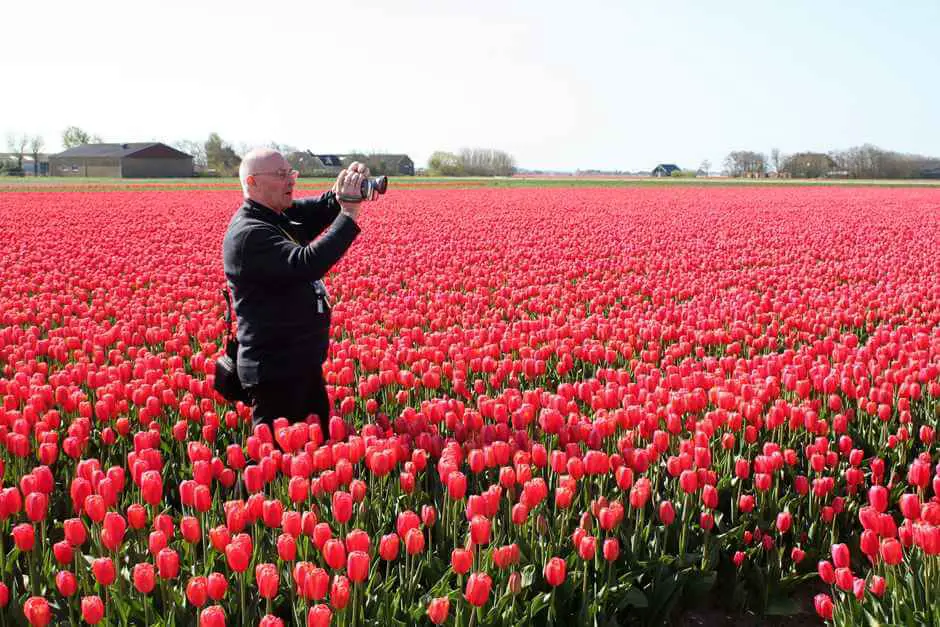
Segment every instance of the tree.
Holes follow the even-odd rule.
[[[189,140],[179,140],[173,143],[174,147],[192,156],[194,165],[200,170],[204,170],[207,166],[205,147],[205,143]]]
[[[433,176],[460,176],[464,175],[462,164],[460,158],[455,154],[442,151],[436,151],[429,157],[428,166],[429,173]]]
[[[708,176],[711,166],[710,160],[706,159],[701,162],[698,171],[703,174],[701,175]]]
[[[80,128],[75,126],[70,126],[62,133],[62,144],[66,149],[86,144],[97,143],[102,143],[102,139],[97,135],[92,135]]]
[[[755,178],[764,176],[766,172],[766,157],[761,153],[750,151],[733,151],[726,157],[724,165],[730,176]]]
[[[29,139],[29,150],[33,160],[33,172],[34,176],[39,176],[39,154],[44,145],[44,140],[41,136],[37,135]]]
[[[837,163],[828,155],[822,153],[808,152],[800,152],[787,157],[782,166],[782,171],[787,173],[794,178],[817,178],[825,176],[831,171],[837,167]]]
[[[770,155],[770,160],[774,170],[778,175],[781,171],[782,157],[780,150],[777,148],[772,148]]]
[[[7,137],[8,150],[15,155],[17,162],[17,169],[22,171],[22,162],[30,139],[25,135],[18,137],[11,133]]]
[[[232,146],[223,141],[219,135],[213,132],[209,136],[205,144],[205,151],[206,161],[208,168],[213,169],[220,174],[226,176],[236,176],[242,159],[236,153]]]

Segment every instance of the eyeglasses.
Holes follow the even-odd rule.
[[[289,178],[296,179],[300,173],[296,170],[292,169],[290,170],[278,170],[274,172],[260,172],[252,173],[253,176],[262,175],[267,175],[274,176],[278,178],[283,181]]]

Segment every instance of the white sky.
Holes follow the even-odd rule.
[[[716,170],[730,149],[830,150],[870,142],[895,150],[940,155],[940,38],[940,1],[909,0],[905,2],[796,0],[775,3],[683,0],[634,2],[477,0],[470,2],[406,0],[313,1],[127,0],[46,0],[40,3],[13,2],[3,6],[0,134],[42,134],[48,151],[59,150],[62,129],[74,124],[109,141],[204,140],[212,130],[237,147],[275,141],[322,153],[361,151],[407,152],[421,168],[432,151],[491,146],[513,154],[522,168],[647,170],[663,161],[694,169],[706,158]]]

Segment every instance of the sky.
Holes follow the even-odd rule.
[[[829,151],[866,143],[901,152],[940,155],[940,0],[798,0],[754,2],[675,0],[669,2],[516,0],[351,0],[347,1],[135,0],[45,0],[41,3],[14,2],[3,8],[4,61],[0,79],[0,141],[21,134],[42,135],[48,153],[61,150],[61,132],[72,124],[112,142],[203,140],[213,131],[238,149],[275,142],[321,153],[372,152],[408,153],[420,168],[434,151],[493,147],[512,154],[521,168],[569,171],[578,169],[649,170],[662,161],[694,170],[707,160],[716,171],[731,150]]]

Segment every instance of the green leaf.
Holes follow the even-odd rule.
[[[802,609],[799,603],[793,597],[780,595],[770,599],[764,613],[771,616],[793,616],[801,613]]]
[[[649,607],[649,601],[644,593],[638,587],[630,587],[622,593],[616,607],[617,611],[620,611],[627,607],[632,607],[644,609]]]

